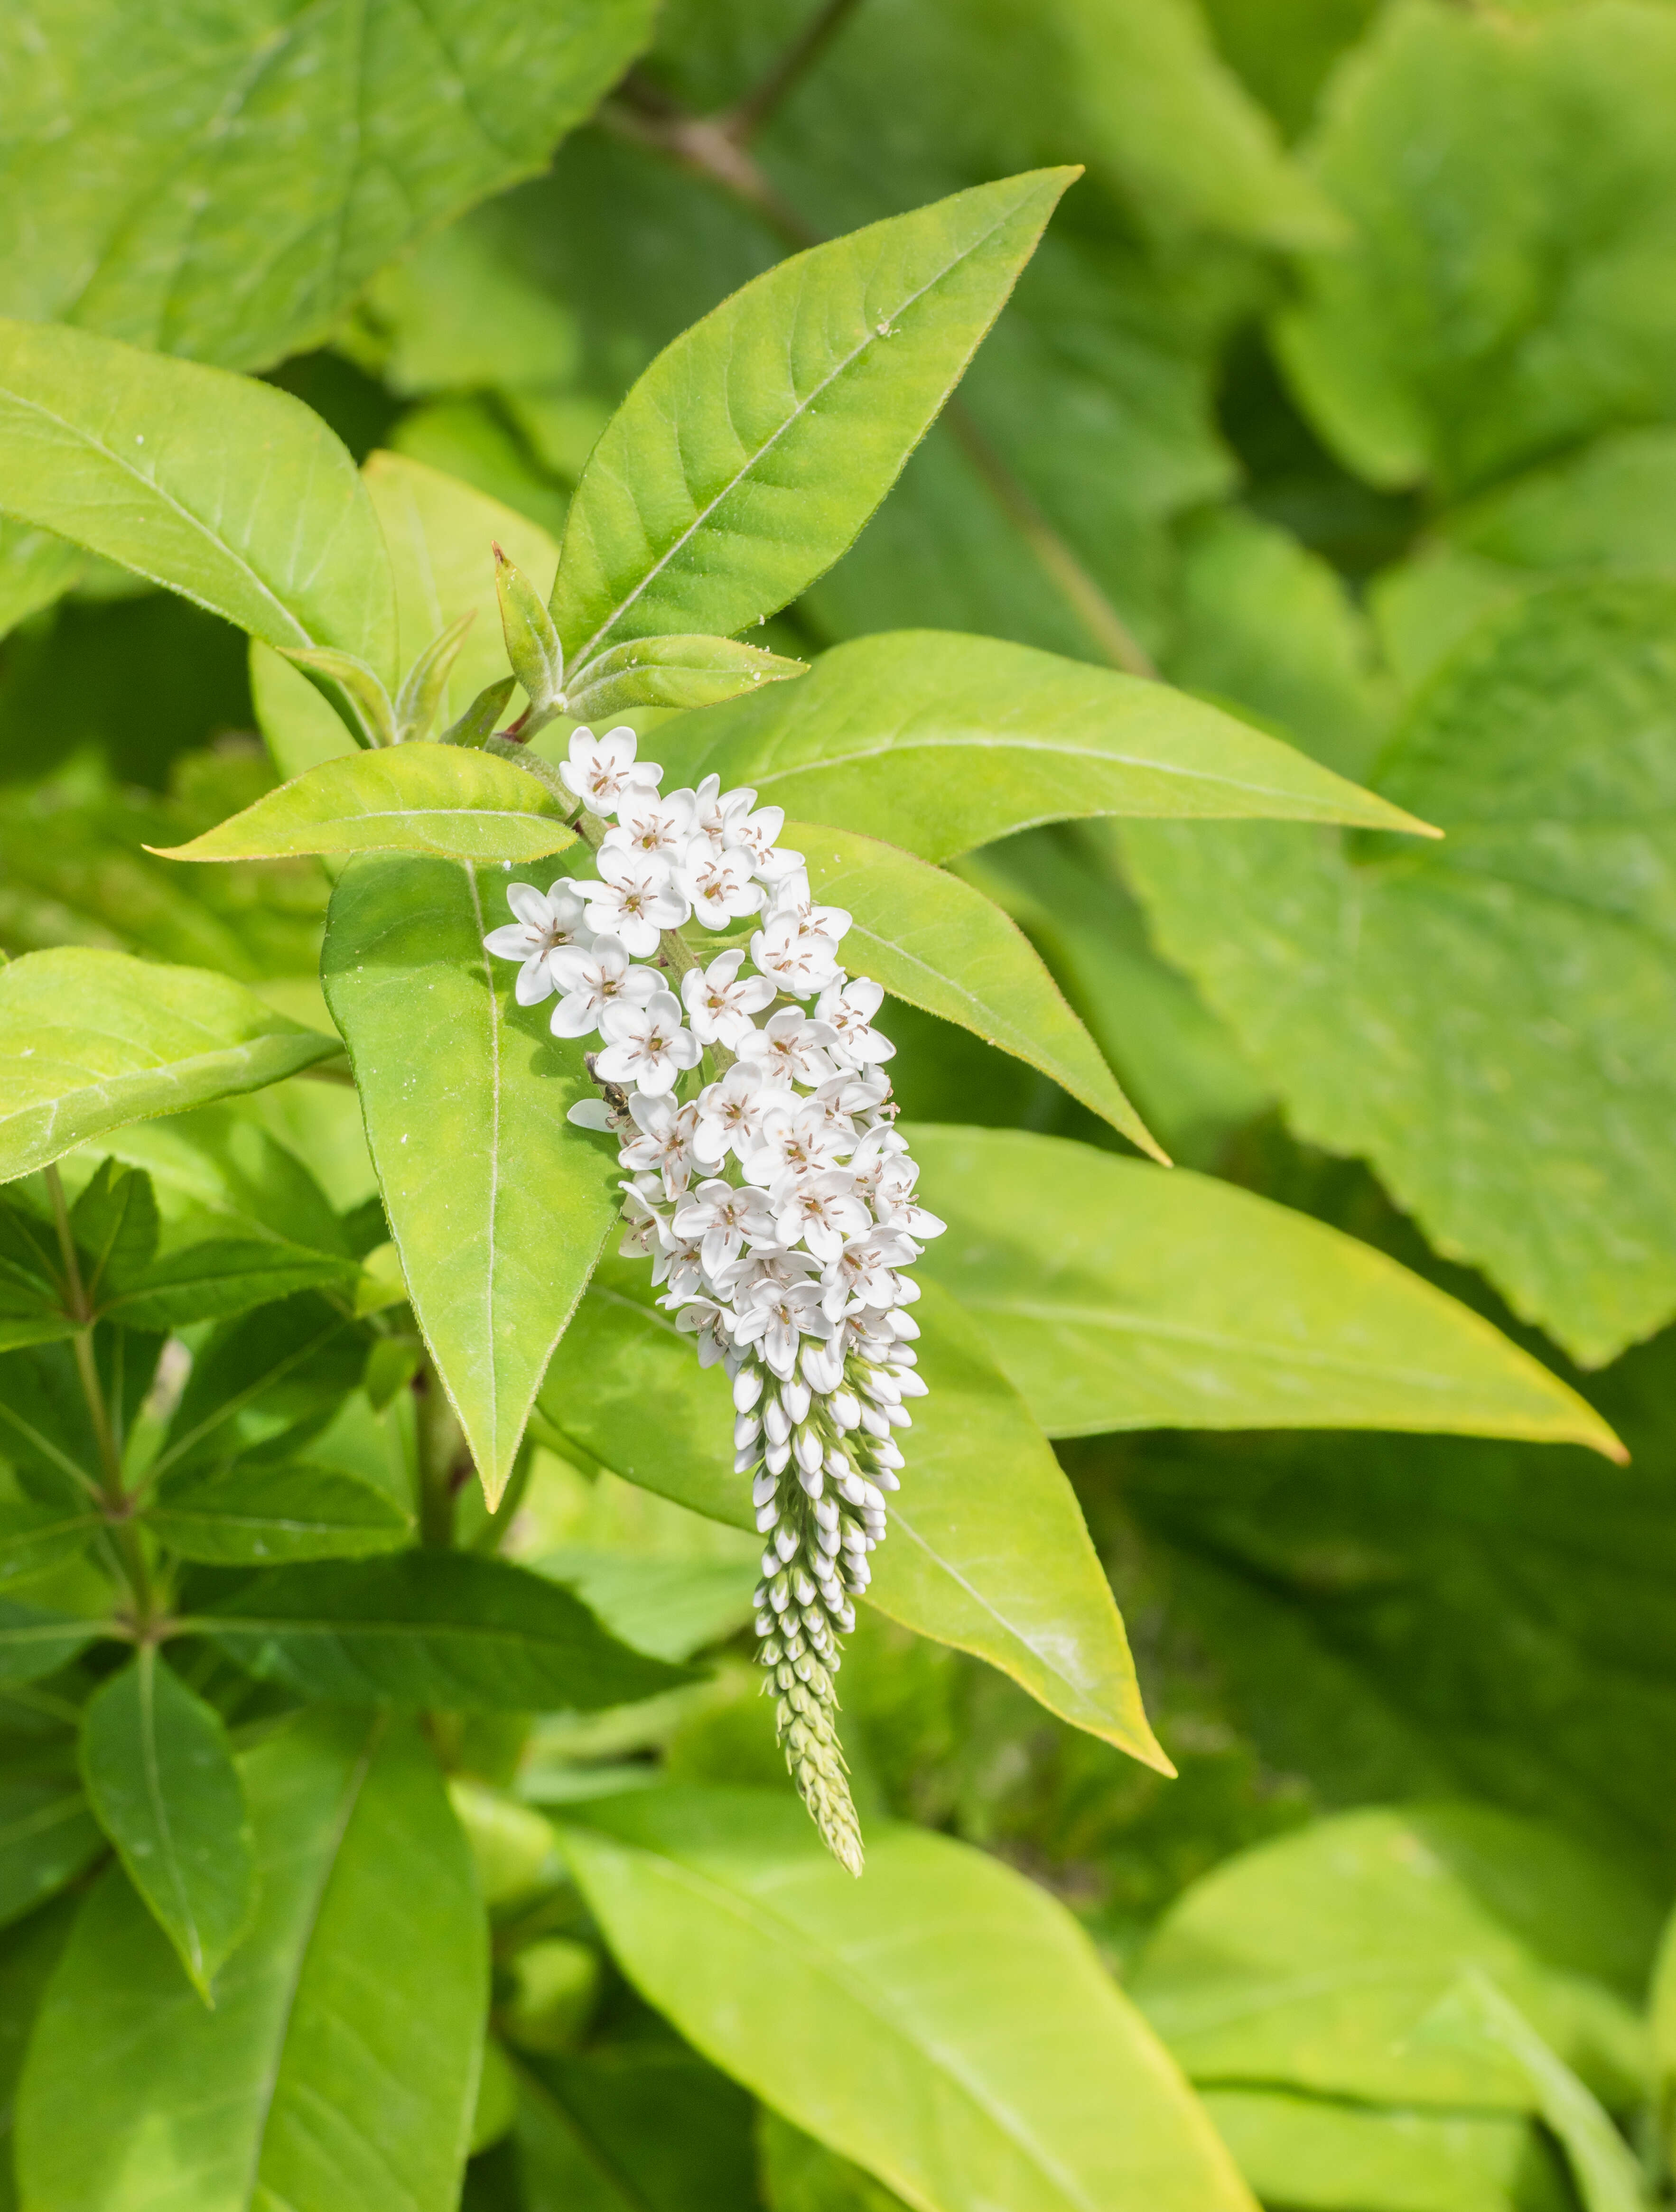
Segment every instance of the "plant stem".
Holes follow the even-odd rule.
[[[720,129],[738,147],[744,146],[825,52],[855,8],[858,0],[825,0],[802,32],[755,88],[719,121]]]
[[[153,1613],[153,1592],[143,1545],[131,1519],[131,1503],[124,1486],[119,1445],[98,1370],[92,1310],[74,1243],[67,1203],[57,1165],[50,1165],[43,1171],[53,1212],[71,1318],[77,1323],[71,1346],[98,1455],[100,1497],[124,1577],[130,1586],[137,1624],[143,1631],[149,1626]]]
[[[416,1417],[416,1491],[421,1544],[445,1549],[454,1543],[456,1498],[455,1462],[462,1447],[462,1434],[428,1352],[412,1384]]]

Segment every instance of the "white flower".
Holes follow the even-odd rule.
[[[654,789],[633,788],[626,793],[617,809],[617,824],[605,833],[600,848],[663,856],[669,865],[676,861],[689,840],[692,828],[691,801],[683,793],[663,797]]]
[[[871,1204],[879,1223],[914,1237],[930,1238],[944,1233],[946,1224],[919,1203],[914,1193],[918,1168],[903,1159],[889,1162],[877,1179],[871,1194]]]
[[[879,1178],[908,1152],[905,1139],[887,1122],[868,1129],[857,1143],[850,1164],[859,1193],[871,1204],[874,1204]]]
[[[705,836],[716,851],[730,842],[729,825],[733,816],[747,812],[756,798],[754,790],[738,789],[723,793],[719,775],[713,774],[704,777],[695,789],[688,787],[669,795],[671,802],[678,799],[687,805],[692,832]]]
[[[569,878],[556,880],[544,895],[532,884],[519,882],[507,885],[507,902],[518,920],[489,932],[482,942],[494,957],[523,963],[514,988],[517,1003],[526,1006],[541,1002],[556,988],[550,971],[550,957],[556,950],[590,941],[591,933],[584,921],[584,905]]]
[[[813,1086],[831,1078],[835,1071],[826,1048],[836,1040],[827,1024],[812,1020],[795,1008],[784,1008],[744,1037],[738,1048],[739,1061],[760,1066],[784,1085],[796,1080]]]
[[[598,739],[586,726],[579,727],[571,735],[568,760],[560,765],[560,776],[568,789],[581,799],[589,812],[608,817],[628,792],[655,790],[663,771],[656,763],[635,762],[636,736],[627,725],[616,726]]]
[[[813,1100],[799,1100],[793,1096],[770,1106],[762,1116],[756,1143],[742,1162],[746,1174],[754,1181],[767,1185],[783,1175],[817,1173],[835,1167],[853,1148],[856,1139]]]
[[[648,1095],[642,1091],[630,1096],[629,1110],[640,1133],[625,1143],[619,1153],[619,1164],[640,1175],[660,1176],[662,1191],[667,1199],[677,1199],[688,1188],[693,1164],[692,1139],[697,1117],[692,1104],[677,1107],[669,1095]]]
[[[617,1002],[645,1005],[665,987],[654,969],[630,965],[625,948],[617,938],[606,934],[598,937],[589,949],[572,948],[553,955],[549,963],[557,988],[563,994],[552,1015],[550,1026],[555,1036],[570,1038],[588,1035],[598,1028],[606,1006]]]
[[[830,1324],[820,1309],[820,1286],[806,1281],[786,1285],[756,1300],[748,1311],[740,1311],[734,1323],[735,1341],[741,1345],[757,1343],[766,1364],[780,1380],[790,1380],[795,1371],[799,1346],[803,1334],[823,1339],[830,1334]]]
[[[631,1183],[625,1183],[622,1214],[626,1227],[619,1246],[620,1257],[647,1257],[661,1248],[667,1226],[663,1217],[644,1194]]]
[[[708,1166],[720,1164],[732,1149],[742,1162],[756,1141],[764,1114],[791,1095],[771,1070],[753,1061],[740,1060],[717,1082],[707,1085],[699,1097],[699,1118],[693,1145],[700,1160]]]
[[[669,991],[659,991],[643,1005],[616,1000],[606,1006],[600,1021],[601,1032],[610,1041],[596,1062],[599,1075],[610,1082],[633,1085],[653,1097],[671,1091],[681,1072],[695,1065],[701,1049],[696,1038],[681,1025],[679,1003]]]
[[[815,1088],[813,1098],[829,1118],[840,1119],[847,1127],[856,1119],[877,1113],[891,1094],[889,1079],[875,1071],[859,1073],[841,1069],[836,1076]]]
[[[673,1225],[678,1236],[701,1239],[701,1262],[707,1275],[718,1279],[740,1254],[746,1240],[764,1244],[774,1242],[775,1216],[766,1191],[750,1185],[735,1186],[724,1180],[712,1179],[701,1182],[695,1192],[677,1212]]]
[[[773,917],[750,939],[750,957],[758,969],[791,997],[808,998],[842,979],[836,963],[836,939],[819,933],[805,933],[794,913]]]
[[[896,1304],[896,1268],[914,1257],[913,1246],[887,1231],[876,1231],[845,1243],[841,1250],[829,1257],[822,1275],[824,1310],[833,1322],[858,1308],[890,1309]]]
[[[750,856],[740,848],[725,846],[718,852],[707,836],[696,836],[688,839],[675,872],[676,880],[700,922],[711,930],[724,930],[733,921],[756,911],[763,902],[762,888],[753,880]]]
[[[844,908],[815,904],[807,872],[801,866],[786,874],[777,885],[768,916],[769,921],[793,918],[801,936],[820,935],[837,942],[853,927],[853,916]]]
[[[779,1209],[776,1228],[780,1243],[789,1246],[800,1239],[822,1262],[829,1262],[838,1255],[847,1241],[863,1234],[870,1225],[866,1206],[854,1193],[853,1179],[847,1171],[834,1169],[811,1174],[789,1175],[775,1187],[774,1196]]]
[[[745,957],[742,948],[717,954],[707,968],[689,969],[682,978],[682,994],[693,1030],[704,1044],[720,1043],[733,1050],[753,1027],[752,1016],[770,1004],[775,994],[774,984],[758,975],[740,979],[738,972]]]
[[[677,928],[688,919],[689,903],[673,882],[666,862],[660,856],[602,848],[597,856],[601,882],[585,885],[589,898],[585,915],[591,930],[617,936],[631,955],[643,958],[655,953],[662,930]]]
[[[707,1297],[699,1297],[681,1304],[676,1313],[676,1325],[680,1331],[695,1334],[700,1366],[707,1369],[725,1358],[732,1349],[731,1334],[733,1317],[729,1309]]]
[[[672,1233],[665,1239],[653,1262],[652,1280],[655,1285],[668,1281],[671,1297],[677,1303],[711,1293],[704,1277],[697,1241],[680,1238]]]
[[[841,985],[829,986],[821,995],[815,1008],[816,1018],[826,1021],[836,1032],[839,1050],[849,1060],[862,1066],[893,1057],[896,1048],[894,1042],[870,1025],[885,995],[881,986],[871,979],[858,976]]]
[[[806,1250],[778,1245],[762,1245],[754,1248],[732,1270],[732,1297],[740,1314],[750,1310],[762,1298],[775,1298],[786,1287],[804,1281],[818,1272],[819,1263]]]
[[[756,793],[747,790],[730,795],[744,801],[729,817],[726,831],[728,840],[748,851],[755,872],[766,883],[774,884],[802,867],[803,855],[777,845],[776,841],[784,824],[783,809],[770,805],[754,811],[750,811]]]

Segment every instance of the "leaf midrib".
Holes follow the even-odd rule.
[[[869,329],[859,344],[836,363],[795,407],[702,508],[696,511],[692,520],[573,655],[579,677],[586,673],[588,658],[715,512],[814,404],[870,348],[884,342],[877,330]],[[889,326],[894,331],[896,322],[1015,218],[1023,202],[1017,203],[891,312]],[[578,510],[586,479],[578,489]],[[978,341],[967,349],[969,359]]]

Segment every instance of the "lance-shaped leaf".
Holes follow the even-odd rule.
[[[708,711],[658,734],[668,781],[689,782],[716,771],[725,786],[745,782],[790,814],[890,840],[931,860],[943,860],[1035,823],[1094,816],[1327,821],[1435,835],[1413,817],[1219,709],[1177,690],[1002,641],[932,631],[904,631],[862,638],[823,654],[805,682]]]
[[[847,969],[877,981],[891,994],[962,1026],[1046,1073],[1142,1149],[1164,1158],[1034,947],[1010,916],[977,889],[895,846],[822,825],[787,823],[783,842],[804,854],[812,886],[820,898],[850,911],[853,922],[841,947]]]
[[[226,1465],[247,1451],[321,1429],[363,1376],[367,1353],[367,1335],[343,1312],[317,1295],[304,1293],[252,1311],[216,1328],[198,1346],[185,1388],[147,1478],[153,1482]]]
[[[767,271],[673,342],[641,377],[594,447],[570,507],[551,610],[570,665],[580,667],[609,645],[656,634],[731,634],[789,602],[844,551],[894,482],[1003,305],[1074,170],[1053,168],[988,184],[814,248]]]
[[[76,1146],[124,1123],[263,1087],[336,1053],[336,1041],[277,1015],[239,983],[197,969],[167,968],[94,948],[67,947],[25,956],[0,969],[0,1056],[8,1065],[7,1096],[0,1104],[0,1179],[9,1179],[50,1163]]]
[[[310,1289],[346,1289],[355,1281],[356,1263],[346,1258],[273,1242],[234,1238],[210,1238],[167,1255],[140,1273],[108,1279],[99,1304],[101,1315],[126,1327],[167,1332],[201,1321],[223,1319]]]
[[[970,1651],[1009,1674],[1054,1713],[1167,1772],[1172,1770],[1148,1727],[1121,1620],[1069,1484],[1014,1389],[990,1358],[972,1322],[932,1283],[913,1310],[923,1329],[917,1348],[929,1395],[914,1401],[902,1490],[892,1497],[890,1537],[871,1556],[871,1601],[917,1632]],[[585,1297],[543,1387],[539,1409],[556,1443],[570,1442],[621,1475],[714,1518],[746,1528],[755,1525],[748,1485],[733,1471],[732,1401],[721,1369],[700,1370],[690,1340],[658,1307],[645,1262],[608,1260]]]
[[[71,1881],[104,1849],[104,1838],[68,1763],[63,1774],[31,1776],[0,1782],[0,1926],[16,1921]]]
[[[88,1799],[136,1889],[173,1946],[194,1986],[207,1999],[216,1976],[246,1928],[256,1901],[253,1846],[242,1790],[222,1720],[147,1646],[95,1692],[82,1714],[81,1768]]]
[[[431,743],[415,743],[321,763],[186,845],[161,849],[165,857],[197,862],[315,854],[397,852],[478,860],[526,863],[559,852],[576,841],[555,797],[536,776],[477,750]]]
[[[570,1592],[507,1562],[458,1552],[411,1550],[382,1559],[282,1567],[253,1578],[229,1597],[186,1623],[193,1632],[208,1634],[251,1671],[318,1698],[489,1711],[591,1710],[653,1695],[692,1679],[688,1669],[666,1665],[617,1643]]]
[[[361,1557],[394,1549],[407,1542],[412,1521],[386,1491],[335,1468],[303,1465],[276,1468],[257,1464],[207,1481],[185,1480],[161,1487],[146,1523],[163,1544],[184,1558],[218,1565],[266,1565],[337,1557]]]
[[[434,0],[417,11],[396,0],[327,0],[298,11],[226,0],[208,16],[45,0],[9,59],[4,158],[13,212],[4,229],[4,310],[32,318],[70,319],[161,349],[241,367],[263,365],[324,343],[371,276],[464,209],[543,167],[556,143],[616,80],[650,33],[649,0],[585,0],[549,9],[511,0]]]
[[[504,873],[473,872],[455,863],[369,855],[346,870],[334,896],[322,965],[326,999],[348,1044],[359,1085],[368,1139],[410,1297],[492,1503],[500,1497],[542,1376],[618,1210],[613,1154],[565,1122],[568,1105],[594,1091],[580,1069],[579,1048],[551,1039],[543,1008],[514,1006],[511,968],[484,952],[483,937],[507,919]]]
[[[388,558],[373,509],[349,456],[327,425],[299,401],[272,386],[55,325],[0,322],[0,508],[95,550],[206,607],[276,647],[337,647],[365,659],[388,687],[396,682],[394,612]]]
[[[1051,1437],[1142,1428],[1357,1427],[1504,1436],[1586,1444],[1616,1459],[1625,1455],[1612,1429],[1581,1397],[1479,1316],[1384,1255],[1325,1224],[1223,1182],[1181,1170],[1168,1175],[1064,1139],[1021,1131],[919,1126],[911,1133],[926,1203],[949,1222],[948,1234],[927,1245],[922,1267],[958,1297],[1037,1419]]]
[[[484,1923],[469,1855],[430,1751],[414,1725],[344,1714],[302,1716],[240,1761],[255,1836],[260,1894],[253,1927],[222,1972],[210,2012],[179,1972],[166,1941],[118,1868],[87,1899],[39,2014],[18,2100],[18,2157],[22,2201],[86,2212],[143,2199],[217,2212],[252,2212],[282,2204],[314,2212],[353,2203],[358,2212],[454,2212],[475,2094],[489,1979]]]
[[[921,1829],[873,1825],[865,1881],[857,1884],[825,1855],[796,1806],[771,1793],[673,1787],[603,1802],[560,1832],[574,1872],[617,1959],[635,1984],[706,2055],[817,2138],[875,2173],[920,2212],[1076,2212],[1133,2203],[1176,2212],[1249,2212],[1253,2202],[1185,2081],[1061,1904],[996,1859]]]
[[[100,1622],[9,1601],[0,1601],[0,1684],[27,1682],[57,1671],[105,1631]]]
[[[640,707],[695,709],[739,696],[764,683],[782,681],[807,674],[807,665],[729,638],[663,635],[635,640],[607,649],[580,672],[567,691],[565,712],[583,721],[598,720]]]

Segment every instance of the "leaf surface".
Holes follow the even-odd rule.
[[[842,941],[840,954],[849,970],[871,977],[894,996],[957,1024],[1042,1071],[1141,1148],[1160,1158],[1159,1150],[1035,949],[1016,923],[980,890],[894,845],[821,825],[792,822],[782,831],[782,842],[803,853],[816,895],[851,912],[854,924]]]
[[[791,815],[883,838],[937,862],[1036,823],[1105,814],[1145,817],[1323,821],[1422,832],[1425,824],[1217,708],[1163,686],[994,639],[903,630],[857,640],[823,654],[803,682],[690,716],[658,736],[670,779],[689,782],[714,771],[725,785],[747,783]]]
[[[279,1567],[249,1582],[190,1622],[252,1671],[315,1698],[487,1711],[591,1710],[652,1695],[690,1679],[688,1672],[637,1653],[611,1638],[570,1592],[509,1563],[464,1553],[410,1550],[377,1560]]]
[[[1121,1620],[1069,1485],[1017,1393],[992,1361],[975,1328],[951,1297],[930,1283],[914,1310],[924,1332],[916,1347],[929,1395],[914,1402],[902,1490],[890,1499],[891,1534],[872,1556],[871,1602],[924,1636],[972,1651],[1011,1675],[1059,1717],[1168,1771],[1145,1717]],[[716,1519],[749,1528],[754,1519],[747,1484],[732,1472],[731,1400],[721,1369],[700,1370],[690,1342],[657,1307],[645,1262],[606,1261],[583,1301],[542,1388],[541,1412],[550,1429],[623,1477]]]
[[[19,1920],[75,1878],[103,1849],[103,1838],[80,1787],[70,1774],[20,1778],[0,1782],[0,1925]]]
[[[45,1999],[19,2097],[18,2159],[22,2203],[94,2212],[145,2198],[196,2212],[340,2212],[347,2199],[367,2212],[454,2212],[473,2107],[488,1979],[486,1932],[469,1856],[428,1748],[410,1725],[361,1716],[316,1715],[296,1721],[240,1761],[254,1830],[261,1889],[253,1929],[222,1971],[211,2013],[179,1974],[165,1940],[118,1868],[88,1897]],[[191,2126],[158,2126],[157,2115],[191,2112]]]
[[[611,1155],[564,1121],[570,1103],[593,1091],[581,1073],[580,1050],[551,1039],[543,1009],[513,1005],[511,968],[483,952],[483,936],[507,919],[502,873],[475,874],[455,863],[364,856],[343,873],[334,898],[322,969],[328,1003],[347,1042],[361,1091],[367,1137],[414,1308],[463,1425],[490,1502],[499,1498],[551,1350],[566,1325],[618,1206]]]
[[[246,0],[221,0],[188,18],[163,9],[138,18],[119,5],[46,0],[9,58],[12,119],[0,147],[13,213],[1,234],[8,313],[78,322],[155,349],[240,367],[260,366],[323,343],[373,273],[462,209],[542,167],[555,143],[615,82],[650,33],[647,0],[596,0],[535,13],[505,0],[437,0],[422,9],[407,0],[331,1],[301,10]]]
[[[412,1528],[410,1517],[388,1493],[353,1475],[329,1467],[302,1465],[276,1468],[255,1465],[203,1482],[188,1481],[164,1487],[146,1517],[148,1525],[164,1545],[184,1558],[215,1565],[264,1565],[338,1557],[361,1557],[396,1548],[406,1541]]]
[[[1676,1311],[1676,1194],[1658,1162],[1676,1094],[1676,906],[1672,903],[1672,791],[1676,788],[1676,588],[1659,580],[1557,585],[1492,616],[1417,700],[1380,764],[1381,786],[1448,829],[1437,848],[1366,848],[1272,829],[1229,829],[1210,842],[1189,830],[1128,826],[1123,836],[1132,872],[1166,954],[1188,970],[1274,1085],[1299,1133],[1332,1151],[1363,1155],[1441,1252],[1483,1267],[1514,1308],[1590,1365],[1606,1359]]]
[[[0,1684],[27,1682],[52,1673],[77,1655],[101,1632],[101,1624],[70,1614],[10,1601],[0,1601]]]
[[[1614,1458],[1624,1453],[1611,1428],[1581,1397],[1477,1315],[1381,1253],[1321,1223],[1221,1181],[1179,1169],[1167,1175],[1065,1139],[1021,1132],[917,1125],[909,1133],[926,1203],[949,1222],[949,1234],[927,1244],[921,1267],[959,1298],[1046,1432],[1060,1437],[1124,1428],[1353,1428],[1440,1431],[1584,1443]]]
[[[161,849],[162,858],[203,861],[368,852],[401,852],[471,860],[527,862],[556,853],[576,842],[555,796],[536,776],[478,750],[427,743],[410,743],[322,763],[185,845]]]
[[[592,450],[570,508],[551,611],[575,674],[606,647],[658,633],[728,635],[789,602],[840,556],[888,491],[999,311],[1073,172],[1047,169],[983,185],[809,250],[759,276],[669,346],[640,380]]]
[[[74,1146],[128,1122],[263,1087],[334,1054],[334,1041],[275,1013],[239,983],[197,969],[165,969],[122,954],[88,948],[68,947],[27,955],[0,969],[0,1051],[12,1068],[0,1117],[0,1177],[9,1179],[53,1161]]]
[[[1251,2201],[1195,2100],[1062,1906],[998,1861],[923,1830],[875,1826],[865,1882],[854,1883],[829,1858],[795,1806],[770,1793],[673,1787],[599,1805],[561,1832],[578,1881],[626,1972],[700,2050],[807,2131],[878,2175],[918,2212],[970,2212],[1004,2203],[1011,2212],[1056,2212],[1119,2203],[1245,2212]]]
[[[270,386],[139,350],[62,326],[0,321],[0,505],[8,514],[50,529],[185,596],[274,647],[330,647],[358,654],[389,684],[394,681],[395,635],[389,564],[373,509],[349,455],[325,423],[294,398]]]
[[[131,1665],[107,1679],[84,1709],[81,1743],[82,1770],[89,1801],[139,1896],[171,1942],[195,1988],[208,2000],[216,1975],[247,1928],[255,1904],[256,1862],[244,1795],[222,1722],[157,1656],[155,1645],[145,1645]]]

